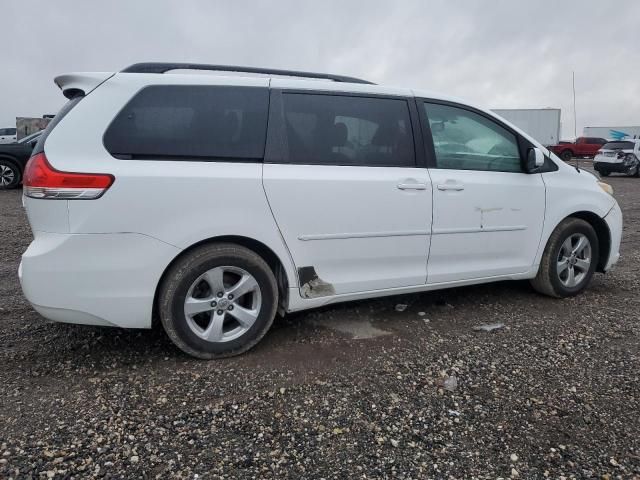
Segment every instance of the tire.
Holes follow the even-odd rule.
[[[588,286],[598,263],[599,253],[598,238],[592,226],[586,221],[573,217],[569,217],[561,222],[553,232],[548,241],[543,254],[537,275],[531,282],[534,289],[540,293],[550,296],[560,298],[572,296],[579,294]],[[588,246],[579,251],[577,256],[567,255],[576,247],[580,247],[578,241],[583,238],[588,240]],[[575,284],[570,281],[569,273],[573,271],[573,279]],[[589,257],[588,267],[584,264],[584,258]]]
[[[265,261],[253,251],[239,245],[222,243],[202,245],[187,253],[170,266],[160,285],[158,300],[158,312],[165,331],[176,346],[191,356],[202,359],[213,359],[234,356],[245,352],[254,346],[262,339],[273,323],[278,303],[278,289],[274,274]]]
[[[0,190],[12,189],[17,187],[20,183],[22,178],[21,172],[16,163],[10,160],[4,158],[0,158]]]
[[[610,175],[610,172],[605,170],[601,171],[599,171],[599,173],[602,177],[606,177]]]
[[[640,163],[638,166],[637,164],[634,172],[633,174],[633,177],[637,178],[640,177]]]
[[[573,155],[571,151],[571,150],[566,149],[568,150],[563,150],[560,155],[561,159],[566,162],[570,161],[572,159]]]

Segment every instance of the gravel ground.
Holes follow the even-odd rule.
[[[206,362],[190,359],[173,347],[161,330],[131,331],[48,323],[32,310],[21,295],[16,273],[20,256],[32,238],[20,201],[21,191],[0,192],[0,417],[0,478],[372,478],[640,478],[640,326],[638,322],[640,269],[640,180],[632,178],[611,177],[626,223],[620,265],[608,275],[597,275],[587,293],[574,299],[555,300],[534,294],[526,282],[503,283],[346,304],[278,319],[264,341],[248,354],[228,360]],[[474,325],[502,322],[506,327],[490,332],[473,330]],[[397,304],[407,304],[405,311],[396,311]]]

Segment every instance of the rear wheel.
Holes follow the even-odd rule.
[[[165,330],[170,338],[180,349],[197,358],[208,359],[227,357],[245,352],[259,342],[269,329],[275,316],[278,297],[277,284],[272,271],[262,258],[249,249],[234,244],[214,244],[198,247],[181,258],[169,269],[160,287],[159,302],[159,314]]]
[[[21,178],[21,174],[20,170],[15,163],[9,160],[0,158],[0,190],[7,189],[16,188],[20,184]]]
[[[610,175],[610,172],[605,170],[601,170],[603,171],[598,171],[601,176],[606,177]]]
[[[599,248],[597,236],[592,226],[584,220],[570,217],[559,224],[551,235],[544,252],[537,276],[531,282],[532,286],[539,292],[553,297],[566,297],[576,295],[583,291],[589,283],[595,270],[599,256]]]
[[[572,154],[571,150],[565,150],[561,152],[560,156],[563,161],[567,162],[571,160],[572,158]]]

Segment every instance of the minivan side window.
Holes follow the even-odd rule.
[[[104,146],[114,157],[124,159],[227,161],[260,161],[264,155],[268,110],[268,89],[257,87],[238,87],[191,85],[156,85],[144,88],[132,98],[114,119],[104,135]]]
[[[287,163],[327,165],[368,166],[378,167],[387,166],[399,166],[404,167],[415,166],[415,148],[408,104],[405,99],[401,99],[322,94],[292,93],[283,93],[283,99],[285,128],[287,143]]]
[[[453,106],[424,102],[424,108],[429,124],[433,139],[437,168],[446,169],[489,171],[510,172],[522,172],[522,164],[516,135],[492,120],[469,110]]]

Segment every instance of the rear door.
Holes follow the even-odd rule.
[[[424,162],[424,150],[416,147],[422,142],[415,104],[411,98],[374,96],[328,92],[272,90],[268,142],[263,175],[264,187],[275,218],[298,270],[302,296],[310,297],[359,292],[425,284],[431,222],[431,183]]]

